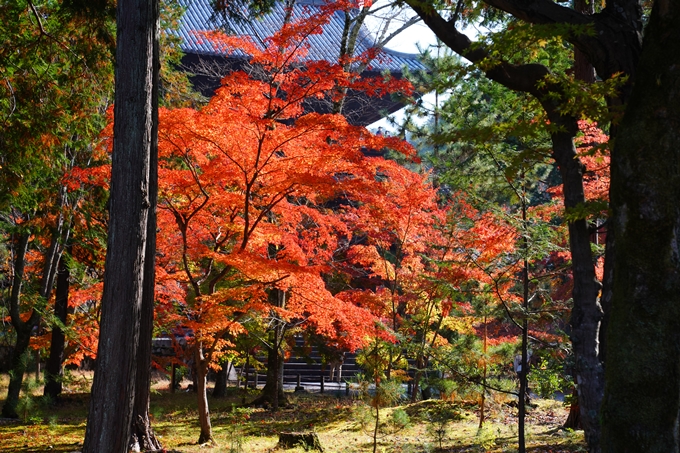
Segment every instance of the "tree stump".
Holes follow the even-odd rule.
[[[317,433],[313,432],[291,432],[287,433],[279,433],[279,441],[277,447],[286,448],[293,448],[301,446],[306,450],[316,450],[322,452],[324,451],[320,443]]]

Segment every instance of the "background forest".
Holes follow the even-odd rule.
[[[474,418],[476,447],[527,450],[530,412],[560,398],[569,412],[556,425],[583,430],[588,451],[667,451],[675,443],[665,415],[675,400],[677,354],[660,345],[678,335],[668,312],[677,275],[673,209],[675,176],[647,178],[654,154],[635,171],[636,124],[666,108],[668,100],[635,92],[666,83],[664,77],[635,79],[645,23],[650,58],[669,35],[660,33],[678,8],[619,1],[604,4],[503,1],[442,3],[283,2],[283,16],[269,37],[238,36],[224,29],[196,33],[219,53],[241,58],[229,71],[205,65],[206,74],[189,73],[183,64],[178,30],[188,4],[177,2],[66,2],[29,0],[0,4],[0,120],[0,292],[0,365],[7,376],[2,416],[25,423],[59,423],[48,417],[72,403],[75,370],[95,369],[83,451],[166,451],[154,426],[152,377],[167,376],[172,394],[176,379],[189,378],[194,393],[185,420],[200,445],[217,445],[212,423],[245,427],[256,406],[275,413],[299,409],[308,418],[335,403],[301,399],[287,391],[286,368],[294,357],[313,363],[343,390],[364,402],[358,408],[337,402],[337,412],[350,411],[371,438],[366,448],[399,450],[398,441],[381,441],[381,433],[407,429],[410,417],[428,425],[433,441],[412,447],[454,452],[447,430],[454,420]],[[375,73],[390,39],[420,19],[438,36],[438,45],[422,50],[420,69],[396,75]],[[390,98],[406,106],[405,119],[394,122],[391,134],[357,125],[351,97],[373,101]],[[277,5],[259,1],[214,3],[213,21],[221,25],[259,19]],[[344,25],[335,60],[310,59],[314,38],[339,17]],[[657,355],[637,353],[642,369],[630,364],[631,321]],[[189,80],[202,75],[221,79],[212,97],[197,93]],[[504,413],[512,413],[511,442],[487,434]],[[363,25],[370,15],[383,21],[372,45],[362,52]],[[227,381],[243,386],[257,372],[267,377],[255,391],[227,391]],[[338,367],[351,357],[361,370],[339,382]],[[644,236],[628,214],[634,211],[656,229]],[[247,431],[231,435],[230,451],[243,451]],[[288,418],[275,431],[306,429]],[[657,255],[643,261],[648,235]],[[477,27],[476,43],[457,30]],[[670,74],[667,88],[672,97],[679,79]],[[654,104],[629,113],[631,101]],[[660,148],[676,143],[659,132]],[[637,187],[645,196],[638,202],[628,187]],[[435,93],[434,104],[423,103],[423,93]],[[640,385],[642,403],[629,396]],[[633,413],[643,407],[644,427]],[[653,65],[661,74],[668,61]],[[424,406],[432,398],[448,402]]]

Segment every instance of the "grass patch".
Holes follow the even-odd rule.
[[[217,446],[208,450],[215,453],[267,453],[276,448],[279,431],[316,431],[326,451],[332,453],[363,453],[372,451],[372,433],[362,428],[361,415],[366,409],[363,402],[356,399],[310,393],[290,395],[290,405],[274,413],[257,408],[242,408],[243,397],[250,401],[256,394],[253,390],[244,395],[243,390],[230,389],[227,398],[210,399],[211,417]],[[380,439],[379,451],[389,453],[407,453],[424,452],[441,453],[488,452],[495,453],[516,451],[517,433],[516,409],[500,402],[488,409],[489,417],[482,430],[478,429],[476,406],[472,403],[430,400],[399,406],[409,417],[410,425]],[[70,390],[58,405],[39,405],[40,415],[17,421],[0,420],[0,452],[59,452],[64,453],[78,451],[82,445],[90,395],[80,392],[82,383]],[[190,453],[207,451],[196,443],[199,433],[196,394],[181,392],[170,394],[167,381],[157,381],[151,397],[150,413],[154,427],[165,449]],[[527,419],[528,451],[532,453],[547,453],[586,452],[582,433],[559,429],[568,413],[561,403],[549,400],[538,400],[539,406],[529,411]],[[7,375],[0,377],[0,399],[6,395]],[[398,408],[385,408],[383,414],[387,417]],[[299,447],[288,452],[303,452],[304,448]],[[40,389],[32,397],[39,398]]]

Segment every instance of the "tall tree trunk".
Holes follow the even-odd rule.
[[[158,189],[158,148],[157,144],[158,132],[158,65],[154,64],[153,68],[152,99],[152,125],[151,138],[152,142],[149,154],[149,197],[150,207],[148,213],[146,229],[146,245],[141,313],[135,389],[135,398],[132,419],[130,445],[139,447],[141,451],[160,450],[162,447],[152,428],[149,416],[152,354],[152,344],[155,302],[156,231],[157,227],[156,216]],[[153,62],[159,62],[158,40],[154,39]],[[159,14],[156,10],[153,14],[158,22]],[[153,7],[158,8],[158,3],[154,2]]]
[[[89,413],[83,449],[83,453],[127,453],[135,395],[140,337],[140,317],[142,313],[145,269],[150,211],[154,210],[151,177],[152,150],[157,142],[154,136],[157,130],[154,124],[157,118],[154,84],[157,72],[158,7],[157,0],[119,0],[117,6],[117,44],[114,119],[114,144],[112,163],[109,228],[98,352]]]
[[[576,361],[576,377],[579,388],[579,401],[582,413],[584,429],[591,453],[599,453],[599,421],[598,414],[602,398],[603,378],[603,369],[599,359],[598,340],[602,311],[598,299],[600,284],[596,279],[590,244],[590,237],[585,219],[569,223],[570,248],[572,256],[572,269],[574,281],[572,320],[572,339]],[[544,108],[554,128],[552,133],[553,155],[559,167],[563,182],[566,209],[573,209],[585,201],[583,186],[583,168],[576,156],[573,140],[578,130],[575,118],[561,114],[560,104],[554,94],[565,94],[560,86],[545,83],[545,79],[549,74],[548,68],[536,64],[516,65],[500,61],[485,72],[487,77],[515,91],[528,93],[536,97]],[[429,8],[420,1],[405,0],[447,46],[476,65],[485,62],[490,55],[484,46],[473,46],[469,38],[455,29],[455,22],[446,21],[434,8]],[[511,2],[505,2],[506,6],[517,6]]]
[[[529,302],[529,263],[528,259],[529,249],[527,226],[527,199],[524,170],[522,172],[522,191],[521,195],[522,211],[522,225],[523,229],[522,248],[524,254],[522,272],[522,287],[523,291],[522,302],[522,307],[523,311],[521,323],[521,368],[519,374],[518,415],[518,453],[526,453],[525,430],[525,423],[528,392],[528,324]]]
[[[610,196],[616,237],[613,295],[608,331],[605,399],[602,412],[603,426],[602,442],[603,452],[630,453],[636,452],[655,453],[680,452],[680,287],[680,122],[680,4],[674,1],[656,0],[645,35],[642,53],[632,94],[620,127],[612,155],[611,186]]]
[[[571,322],[571,337],[576,361],[575,373],[582,424],[590,453],[599,453],[600,428],[599,413],[603,395],[604,383],[604,370],[599,357],[599,333],[602,311],[598,298],[601,285],[596,278],[587,223],[585,219],[579,219],[568,223],[570,249],[572,256],[572,271],[574,282]],[[563,130],[552,134],[553,155],[557,163],[562,177],[565,209],[572,209],[585,202],[583,183],[583,165],[577,157],[573,139],[577,130],[576,120],[572,117],[566,117],[557,113],[557,109],[544,104],[552,123]]]
[[[57,273],[56,290],[54,308],[54,314],[60,324],[55,324],[52,328],[50,347],[50,354],[46,365],[44,395],[52,401],[56,403],[62,391],[63,367],[63,360],[65,344],[65,336],[61,326],[67,324],[68,310],[68,301],[70,285],[70,269],[63,254],[60,258]],[[72,248],[69,244],[67,248],[68,253],[71,253]]]

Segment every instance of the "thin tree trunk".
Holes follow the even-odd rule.
[[[373,437],[373,453],[376,453],[377,449],[378,434],[379,430],[380,412],[380,403],[376,395],[376,400],[375,411],[376,411],[374,428]],[[378,388],[376,387],[376,393],[378,392]],[[380,384],[376,383],[377,386]]]
[[[51,402],[56,403],[62,391],[63,369],[63,360],[65,344],[65,335],[60,325],[66,325],[68,314],[68,301],[70,285],[70,269],[63,254],[60,258],[57,273],[56,290],[54,308],[54,314],[61,324],[55,324],[52,329],[50,348],[50,353],[45,370],[45,380],[44,395],[49,398]],[[70,255],[72,247],[68,245],[67,250]]]
[[[119,0],[117,6],[117,62],[115,78],[114,137],[112,164],[109,228],[98,352],[89,413],[82,453],[127,453],[134,406],[140,339],[140,318],[142,314],[145,271],[145,261],[149,252],[147,247],[149,218],[155,208],[150,166],[156,143],[157,100],[154,87],[157,71],[158,8],[157,0]]]
[[[213,437],[207,397],[207,381],[208,363],[204,355],[202,344],[198,343],[196,347],[196,355],[195,359],[196,365],[196,379],[198,398],[198,403],[199,421],[201,432],[198,440],[198,444],[215,443]]]
[[[27,321],[22,321],[20,314],[20,306],[24,277],[25,261],[31,232],[24,232],[19,235],[16,250],[16,256],[14,264],[14,275],[9,299],[10,321],[15,330],[17,339],[10,363],[10,378],[6,400],[2,410],[2,417],[15,418],[19,417],[16,410],[28,361],[28,349],[33,328],[39,325],[42,318],[41,312],[44,307],[40,305],[34,307]],[[53,233],[51,244],[45,257],[42,280],[39,294],[42,300],[46,301],[51,291],[61,250],[59,244],[63,230],[63,219],[60,215]]]
[[[522,171],[522,223],[523,229],[522,248],[524,255],[523,259],[522,278],[522,286],[523,290],[522,303],[522,307],[523,311],[521,325],[521,368],[519,374],[520,385],[518,399],[518,453],[526,453],[525,432],[526,404],[528,388],[528,326],[529,294],[529,268],[528,255],[529,251],[527,225],[527,197],[525,188],[524,171]]]
[[[485,311],[483,321],[484,325],[483,348],[483,360],[482,389],[480,401],[480,410],[479,423],[478,428],[481,429],[485,420],[485,408],[487,385],[487,376],[488,370],[487,363],[488,341],[488,330],[486,310],[486,305],[484,306]]]

